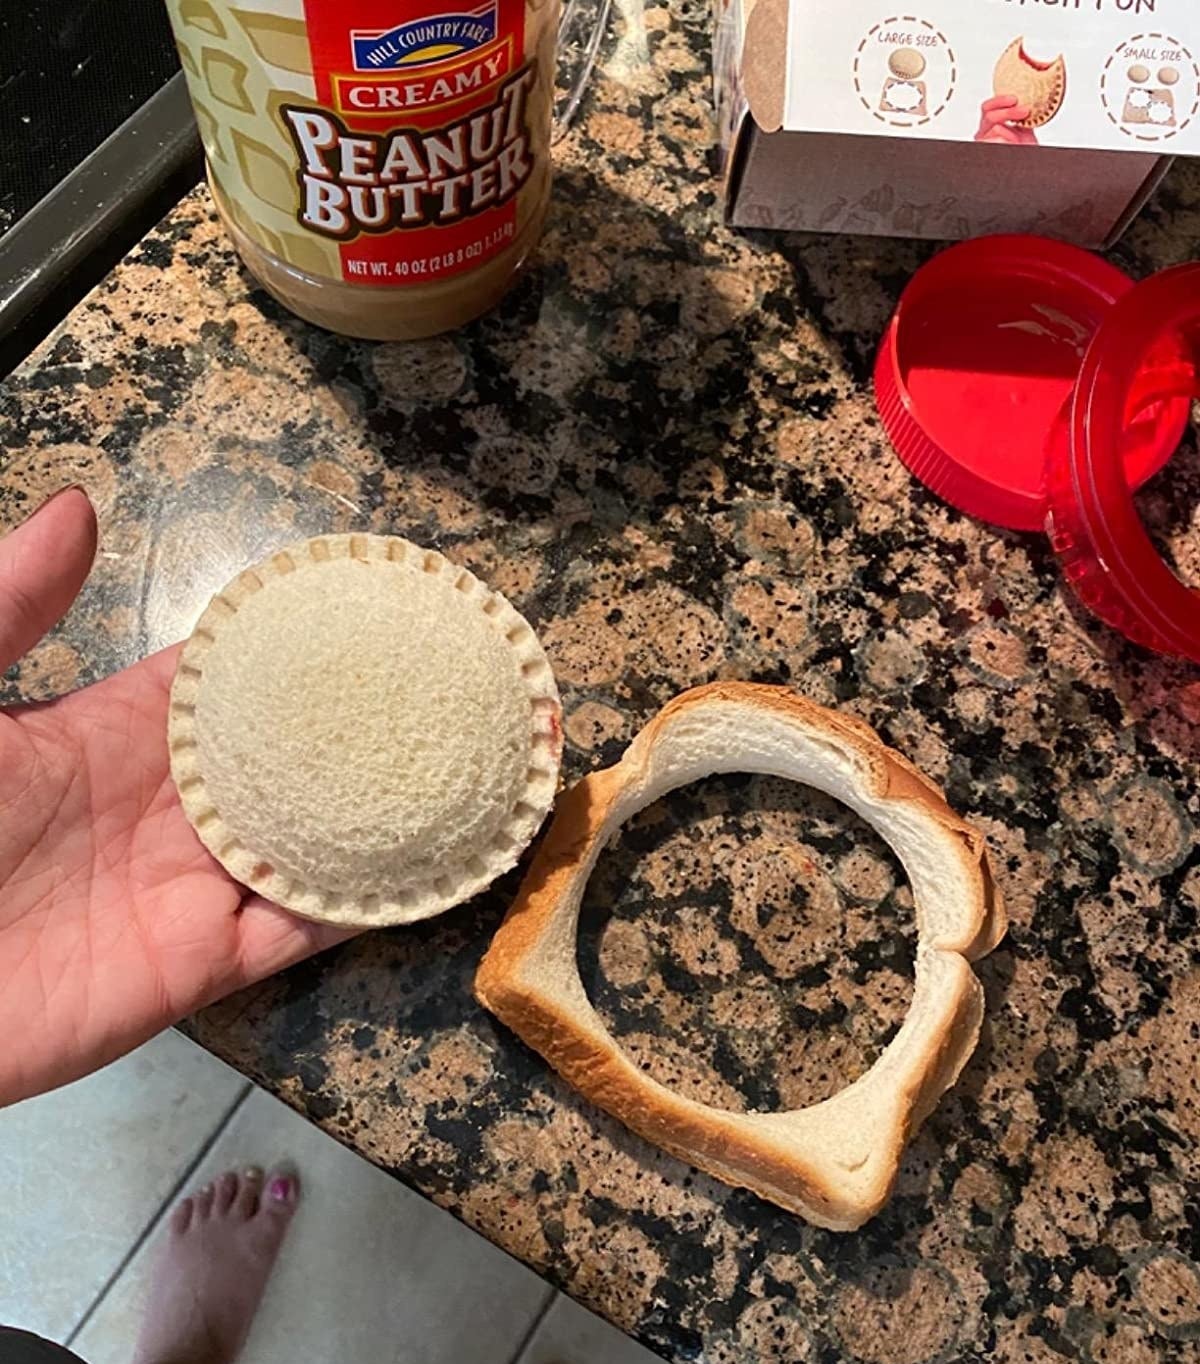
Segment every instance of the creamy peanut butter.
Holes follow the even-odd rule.
[[[219,0],[167,0],[206,154],[209,181],[218,211],[248,269],[279,301],[305,319],[341,333],[376,339],[414,339],[454,328],[483,313],[499,299],[538,240],[548,201],[557,0],[251,0],[249,9]]]

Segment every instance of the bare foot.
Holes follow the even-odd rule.
[[[165,1244],[159,1250],[146,1316],[139,1335],[134,1364],[231,1364],[243,1345],[298,1198],[299,1186],[293,1174],[273,1173],[264,1184],[262,1171],[253,1167],[238,1173],[230,1171],[182,1202],[171,1213]]]

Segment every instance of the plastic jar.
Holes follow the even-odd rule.
[[[492,307],[505,292],[538,241],[548,206],[558,0],[464,0],[261,0],[236,7],[225,0],[166,0],[205,149],[209,182],[219,214],[248,270],[277,300],[304,319],[348,335],[374,339],[417,339],[458,327]]]

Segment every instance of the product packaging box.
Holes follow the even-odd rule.
[[[1114,242],[1154,189],[1173,155],[1200,153],[1200,0],[927,0],[901,11],[872,0],[717,0],[713,61],[727,216],[734,225],[946,239],[998,232],[1039,232],[1095,248]]]

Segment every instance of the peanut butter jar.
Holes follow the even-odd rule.
[[[310,322],[347,335],[372,339],[417,339],[459,327],[498,302],[537,243],[548,206],[557,0],[398,0],[255,0],[236,8],[222,0],[166,0],[206,155],[208,178],[218,212],[249,272],[283,305]]]

